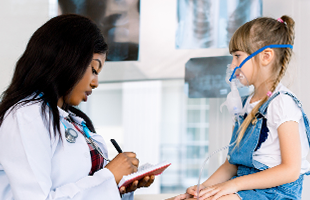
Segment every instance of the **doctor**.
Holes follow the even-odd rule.
[[[148,187],[154,182],[154,177],[146,177],[139,181],[134,181],[130,187],[119,189],[117,185],[123,176],[137,171],[139,162],[134,153],[130,152],[121,153],[109,162],[106,145],[102,137],[96,134],[90,119],[83,113],[74,107],[82,101],[87,101],[88,97],[98,85],[98,75],[101,71],[105,61],[108,48],[100,31],[94,23],[85,17],[70,14],[58,16],[50,20],[37,30],[31,38],[24,53],[17,63],[12,81],[7,89],[1,96],[2,100],[0,104],[0,199],[11,200],[43,200],[47,199],[60,200],[70,199],[79,200],[89,199],[94,200],[112,200],[125,199],[133,199],[133,191],[140,187]]]

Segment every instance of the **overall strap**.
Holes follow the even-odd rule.
[[[268,107],[270,102],[280,94],[282,93],[283,94],[287,94],[285,95],[291,96],[297,105],[302,111],[302,113],[304,113],[302,108],[302,104],[292,93],[285,91],[279,91],[277,92],[270,97],[259,109],[259,112],[264,115],[266,114],[267,110]]]
[[[280,94],[280,93],[285,94],[291,97],[293,97],[292,98],[300,109],[301,109],[303,117],[306,130],[306,133],[308,138],[309,146],[310,144],[310,131],[309,120],[302,107],[302,103],[291,93],[286,91],[278,91],[267,100],[259,109],[259,113],[260,113],[264,116],[266,115],[268,106],[271,101]]]

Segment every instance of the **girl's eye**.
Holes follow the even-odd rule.
[[[96,75],[98,75],[98,73],[92,66],[92,73]]]
[[[241,56],[238,54],[236,54],[235,57],[239,58]]]

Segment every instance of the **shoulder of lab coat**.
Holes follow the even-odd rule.
[[[88,176],[91,165],[90,157],[81,159],[88,147],[83,137],[80,134],[79,140],[73,144],[67,142],[64,136],[64,129],[61,124],[61,130],[62,140],[59,139],[58,135],[53,136],[53,130],[49,131],[41,115],[41,103],[34,103],[14,109],[6,115],[0,129],[0,199],[13,199],[17,200],[21,199],[25,200],[42,199],[53,199],[57,200],[70,199],[78,200],[87,199],[120,199],[118,188],[113,175],[109,170],[105,168],[97,172],[92,176]],[[97,135],[96,140],[103,141],[100,146],[105,147],[104,140]],[[129,199],[133,199],[133,195],[129,193]]]

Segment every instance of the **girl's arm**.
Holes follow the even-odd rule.
[[[229,163],[230,162],[226,159],[224,163],[202,184],[207,187],[213,185],[224,182],[230,179],[237,174],[237,166]],[[234,125],[232,128],[232,133],[234,129]]]
[[[202,183],[202,185],[199,190],[200,190],[213,185],[227,181],[237,174],[237,166],[234,165],[229,163],[227,159],[226,159],[224,163],[209,177],[206,181]],[[197,186],[195,185],[196,186],[189,187],[186,192],[188,194],[182,195],[185,196],[190,196],[188,195],[196,196],[197,194]],[[181,197],[180,199],[182,199]]]
[[[212,200],[220,197],[227,194],[231,194],[242,190],[261,189],[269,188],[292,182],[298,179],[300,174],[301,162],[301,148],[299,131],[299,127],[297,122],[293,121],[287,121],[280,125],[278,129],[278,133],[281,152],[281,164],[272,168],[267,169],[257,173],[243,176],[234,179],[229,181],[212,186],[200,192],[200,196],[204,198],[208,197],[213,196]]]
[[[237,174],[237,166],[234,165],[229,163],[230,162],[226,159],[224,163],[208,178],[205,182],[203,182],[199,190],[213,185],[227,181]],[[197,185],[193,186],[192,186],[187,189],[186,194],[182,195],[188,196],[188,194],[195,196],[197,195]],[[234,125],[232,128],[232,132],[234,129]]]
[[[237,166],[229,163],[227,159],[226,159],[224,163],[209,177],[206,181],[202,183],[205,187],[207,187],[220,183],[227,181],[237,174]]]
[[[238,189],[239,190],[260,189],[273,187],[287,183],[293,182],[299,178],[301,166],[301,146],[298,123],[293,121],[289,121],[280,125],[278,129],[278,133],[280,145],[281,153],[281,164],[272,168],[254,174],[241,177],[237,178],[234,181]]]

